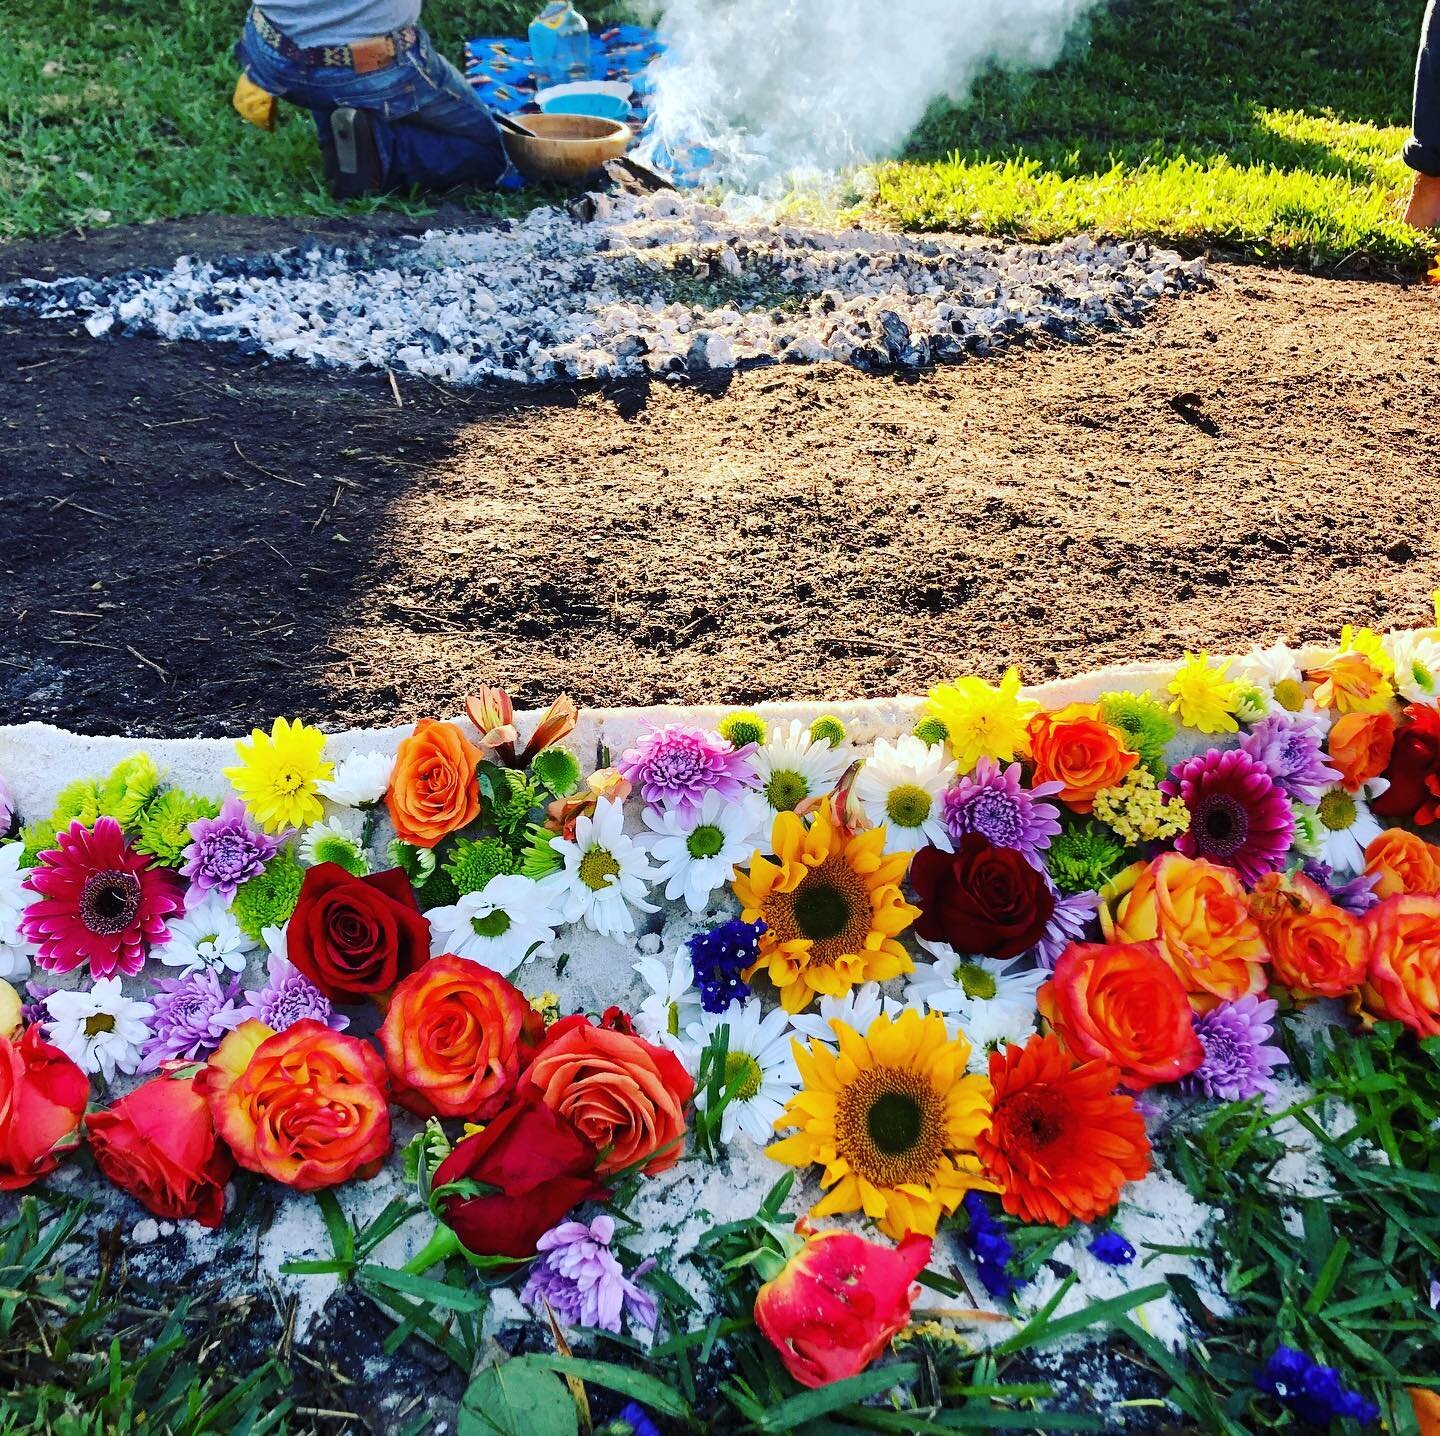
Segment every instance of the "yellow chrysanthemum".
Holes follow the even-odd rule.
[[[241,764],[223,770],[255,821],[268,832],[311,824],[323,817],[323,807],[318,794],[318,783],[334,776],[333,764],[321,758],[327,735],[297,719],[293,724],[282,717],[275,720],[269,735],[256,727],[248,740],[238,740],[235,746]]]
[[[1386,679],[1394,675],[1394,664],[1386,649],[1381,635],[1367,627],[1355,628],[1347,623],[1342,627],[1337,653],[1358,653],[1366,657]]]
[[[1024,751],[1026,725],[1041,705],[1019,697],[1020,681],[1018,669],[1012,666],[1006,672],[997,688],[974,676],[961,677],[952,683],[936,685],[929,692],[924,715],[937,721],[945,728],[946,740],[962,774],[969,773],[983,756],[1006,764]]]
[[[1313,694],[1314,701],[1321,707],[1335,709],[1339,714],[1379,712],[1387,708],[1395,695],[1393,684],[1368,655],[1362,652],[1337,650],[1319,666],[1308,670],[1306,676],[1316,685]]]
[[[968,1189],[997,1190],[983,1175],[974,1148],[976,1137],[990,1125],[991,1086],[985,1077],[967,1074],[970,1046],[963,1036],[950,1038],[942,1015],[906,1009],[894,1019],[878,1016],[863,1035],[839,1019],[830,1023],[839,1040],[838,1054],[822,1042],[791,1043],[804,1084],[775,1126],[799,1130],[766,1148],[768,1156],[792,1166],[822,1165],[826,1194],[812,1210],[814,1218],[861,1209],[889,1236],[899,1240],[908,1231],[933,1236],[941,1216],[955,1212]]]
[[[1175,696],[1167,711],[1177,714],[1184,725],[1206,734],[1238,731],[1238,724],[1234,716],[1240,700],[1242,685],[1225,677],[1231,661],[1227,658],[1211,666],[1207,650],[1195,655],[1186,650],[1184,662],[1167,685],[1167,691]]]
[[[832,823],[827,808],[820,808],[810,826],[792,811],[776,814],[772,832],[773,861],[756,851],[748,872],[736,872],[732,885],[747,922],[763,920],[767,928],[759,940],[760,959],[750,971],[767,970],[786,1011],[800,1012],[816,993],[840,997],[859,983],[884,980],[913,970],[911,959],[896,939],[920,913],[904,899],[900,888],[912,855],[908,852],[884,853],[886,830],[883,825],[847,839]]]

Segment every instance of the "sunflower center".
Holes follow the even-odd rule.
[[[809,784],[803,775],[793,770],[778,769],[773,771],[764,788],[766,798],[771,808],[776,811],[793,811],[809,794]]]
[[[115,935],[129,928],[138,914],[142,893],[140,881],[135,874],[124,871],[93,873],[85,882],[77,908],[82,922],[92,933],[99,935]]]
[[[995,997],[998,989],[995,976],[975,962],[963,962],[955,969],[955,978],[968,998],[988,1000]]]
[[[1248,823],[1245,811],[1241,804],[1228,794],[1212,794],[1201,804],[1197,822],[1192,824],[1192,830],[1200,841],[1204,855],[1227,858],[1243,846],[1248,835]]]
[[[834,886],[823,882],[807,882],[797,891],[793,914],[803,934],[813,941],[827,941],[843,931],[848,922],[850,911],[845,895]]]
[[[946,1100],[924,1074],[905,1068],[874,1067],[864,1070],[838,1095],[835,1122],[837,1152],[849,1163],[856,1175],[880,1187],[927,1183],[935,1176],[944,1155]]]
[[[732,1100],[743,1102],[752,1099],[759,1093],[764,1078],[758,1060],[748,1053],[734,1051],[727,1054],[725,1063],[724,1088],[733,1094]]]
[[[716,856],[721,850],[724,844],[725,837],[722,829],[715,824],[700,824],[689,835],[686,842],[688,854],[695,859],[706,859]]]
[[[811,944],[810,962],[829,965],[840,957],[862,951],[869,930],[872,906],[863,880],[840,854],[832,854],[806,873],[792,893],[775,892],[766,902],[762,915],[779,943],[806,939]]]
[[[116,1018],[110,1013],[96,1013],[86,1018],[84,1025],[84,1032],[87,1037],[94,1037],[107,1032],[114,1032],[116,1025]]]
[[[1356,820],[1357,810],[1355,800],[1341,788],[1332,788],[1324,794],[1318,806],[1318,814],[1325,827],[1331,831],[1343,831],[1352,826]]]
[[[470,926],[477,936],[488,939],[499,938],[509,931],[513,921],[509,914],[502,910],[496,909],[482,916],[472,917]]]
[[[610,885],[611,879],[620,873],[620,865],[616,858],[607,850],[597,847],[592,847],[586,852],[579,865],[579,877],[586,886],[597,892]]]
[[[890,822],[900,828],[917,828],[930,816],[932,800],[929,793],[916,784],[902,784],[891,790],[886,801],[886,813]]]

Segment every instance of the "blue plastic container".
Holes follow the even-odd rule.
[[[632,112],[630,104],[617,96],[601,91],[586,91],[549,97],[541,101],[540,107],[543,113],[581,115],[616,120],[626,120]]]
[[[591,50],[588,24],[569,0],[551,0],[529,25],[529,39],[535,71],[537,88],[588,79],[591,73]]]

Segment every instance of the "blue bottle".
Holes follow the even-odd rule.
[[[537,88],[588,79],[591,73],[591,48],[587,21],[575,9],[570,0],[551,0],[529,26],[529,39],[534,65]]]

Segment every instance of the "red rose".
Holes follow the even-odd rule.
[[[534,1255],[538,1239],[581,1202],[606,1195],[606,1190],[596,1179],[597,1149],[567,1122],[542,1103],[534,1100],[507,1108],[478,1134],[462,1140],[434,1173],[432,1190],[467,1179],[494,1189],[477,1196],[442,1196],[443,1217],[460,1241],[471,1253],[524,1259]]]
[[[297,905],[288,926],[288,954],[290,961],[332,1001],[352,1003],[391,990],[397,982],[429,960],[430,926],[420,911],[411,883],[400,867],[358,878],[334,863],[322,863],[306,871]]]
[[[40,1026],[32,1024],[16,1042],[0,1033],[0,1191],[22,1189],[55,1169],[62,1155],[79,1144],[81,1120],[89,1097],[89,1082],[80,1067],[65,1053],[45,1041]]]
[[[915,854],[909,878],[923,911],[915,926],[916,935],[927,940],[945,942],[961,953],[984,955],[999,959],[1015,957],[1033,947],[1045,931],[1055,907],[1055,899],[1041,873],[1016,850],[998,847],[980,834],[966,834],[953,855],[928,846]]]
[[[1406,722],[1397,731],[1390,760],[1383,773],[1390,785],[1388,790],[1370,801],[1371,810],[1384,818],[1409,820],[1421,825],[1440,821],[1440,710],[1423,704],[1413,704],[1405,709]]]
[[[234,1168],[229,1150],[217,1139],[208,1102],[196,1091],[193,1077],[156,1076],[105,1110],[89,1114],[84,1121],[97,1166],[111,1182],[140,1201],[154,1215],[168,1219],[193,1218],[206,1228],[219,1228],[224,1214],[224,1186]]]

